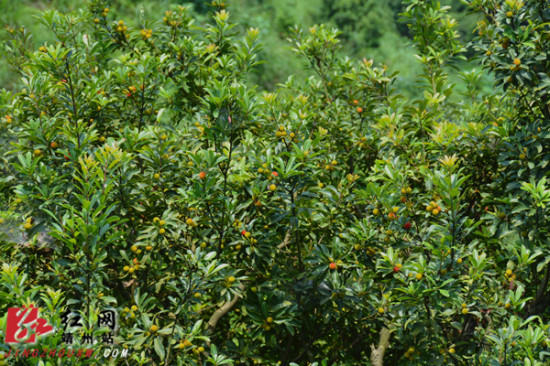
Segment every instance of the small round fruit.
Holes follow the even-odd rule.
[[[163,220],[159,220],[159,226],[161,226],[161,227],[165,225],[166,222]]]
[[[332,270],[336,270],[337,268],[337,267],[336,263],[332,262],[329,264],[329,268]]]
[[[380,213],[379,209],[375,208],[373,211],[373,214],[376,216],[378,216]]]
[[[391,212],[388,214],[388,217],[390,220],[394,220],[396,217],[395,213]]]
[[[437,215],[441,212],[437,209],[434,209],[432,212],[433,215]]]
[[[406,193],[409,194],[413,193],[412,192],[412,188],[411,187],[407,187],[406,189]]]
[[[450,354],[454,354],[456,352],[455,349],[456,348],[450,348],[449,351]]]
[[[468,308],[462,308],[462,314],[464,315],[468,314],[469,311]]]
[[[364,111],[363,110],[361,107],[357,107],[356,111],[358,111],[356,112],[360,114]]]
[[[521,64],[521,60],[519,58],[515,58],[514,61],[514,65],[516,66],[520,66]]]
[[[35,156],[40,156],[42,155],[42,151],[39,149],[35,149],[33,153],[34,153]]]
[[[138,249],[137,246],[136,247],[135,245],[131,247],[131,251],[133,252],[137,252]]]
[[[229,276],[227,279],[228,282],[231,283],[235,282],[235,280],[236,280],[234,276]]]
[[[423,274],[421,273],[417,273],[415,276],[415,277],[417,280],[421,280],[423,278]]]
[[[393,272],[396,273],[398,273],[400,269],[398,266],[394,266],[393,268]]]
[[[149,245],[145,247],[147,248],[146,249],[147,251],[151,251],[153,248],[153,247]]]
[[[512,270],[508,269],[507,269],[505,273],[506,276],[508,277],[512,275],[513,274]]]
[[[276,190],[277,186],[275,184],[271,184],[269,187],[269,190],[273,192],[274,191]]]
[[[130,266],[124,266],[123,269],[125,272],[128,272],[130,268],[128,267]]]
[[[266,320],[267,323],[273,323],[273,318],[272,317],[268,317]]]
[[[159,228],[159,233],[160,235],[164,235],[166,232],[167,231],[163,228],[161,228],[160,230]]]
[[[458,264],[462,264],[463,261],[462,258],[458,258],[457,261]]]
[[[58,147],[58,143],[54,141],[53,140],[50,144],[50,146],[53,150],[54,149]]]
[[[198,348],[198,352],[201,353],[205,351],[205,348],[201,346],[199,347]]]
[[[505,306],[506,309],[508,309],[512,306],[511,305],[510,303],[506,303]]]
[[[378,309],[378,313],[380,314],[384,314],[385,312],[384,308],[383,307],[379,307]]]
[[[159,173],[155,173],[153,177],[155,180],[161,179],[160,178],[160,174]]]
[[[135,268],[131,267],[130,267],[128,271],[130,274],[134,273],[135,272]]]
[[[202,180],[204,180],[206,177],[206,173],[203,171],[202,170],[199,174],[199,178]]]
[[[32,224],[29,222],[28,222],[23,225],[25,230],[30,230],[32,228]]]
[[[410,230],[412,226],[413,225],[409,222],[406,222],[403,226],[404,229],[406,230]]]
[[[188,225],[192,225],[194,224],[194,220],[192,218],[188,218],[187,220],[186,218],[186,224]]]
[[[134,306],[131,306],[131,310],[135,312],[136,310],[137,312],[138,308],[136,305],[132,305]]]
[[[158,326],[154,325],[153,324],[150,328],[150,330],[153,334],[154,333],[158,331]]]
[[[394,213],[398,213],[399,209],[399,207],[393,207],[392,210]]]
[[[513,17],[514,13],[512,11],[508,11],[506,14],[507,17],[509,18]]]

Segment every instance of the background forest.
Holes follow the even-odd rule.
[[[289,30],[295,26],[310,27],[316,24],[326,23],[339,29],[342,33],[339,38],[342,43],[342,54],[351,57],[374,59],[387,65],[390,71],[400,71],[396,81],[404,94],[411,95],[418,90],[414,85],[421,66],[415,62],[415,52],[411,44],[411,35],[407,26],[399,17],[405,8],[402,0],[297,0],[236,0],[230,2],[232,16],[241,31],[253,27],[260,29],[264,47],[258,57],[267,63],[259,65],[250,77],[250,83],[272,91],[275,84],[283,82],[292,74],[297,78],[305,78],[307,66],[291,48],[288,40]],[[25,25],[33,35],[33,45],[39,45],[51,39],[51,34],[44,32],[44,26],[33,18],[40,12],[49,9],[57,9],[61,11],[71,11],[84,7],[85,2],[70,0],[38,1],[26,0],[17,1],[0,0],[0,24]],[[213,9],[209,1],[146,0],[142,1],[116,0],[111,2],[113,11],[128,20],[129,25],[134,25],[142,8],[148,19],[157,19],[169,4],[181,4],[192,5],[197,21],[204,20]],[[466,5],[457,0],[442,0],[441,4],[453,6],[449,14],[459,22],[458,30],[464,42],[472,41],[477,15],[468,14]],[[9,72],[7,66],[4,62],[0,67],[0,84],[8,88],[17,80],[14,74]],[[463,71],[469,71],[478,65],[473,63],[459,65]],[[463,85],[456,74],[451,76],[451,81]],[[0,37],[4,41],[7,37],[4,31]]]

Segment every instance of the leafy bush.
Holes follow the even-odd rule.
[[[262,48],[257,28],[238,34],[223,3],[215,2],[217,10],[208,23],[198,25],[185,7],[174,7],[155,23],[140,18],[135,27],[114,16],[102,0],[93,0],[88,10],[75,13],[45,12],[41,19],[57,39],[32,50],[25,29],[10,29],[11,41],[4,46],[23,83],[18,90],[1,93],[2,143],[2,220],[13,229],[2,237],[2,284],[0,310],[32,303],[45,309],[49,323],[59,328],[66,307],[80,310],[87,330],[99,338],[104,330],[93,327],[101,309],[116,308],[121,324],[115,341],[130,350],[131,364],[148,365],[298,364],[447,365],[547,364],[549,267],[547,166],[549,158],[548,51],[550,9],[547,3],[511,0],[498,7],[493,1],[475,0],[467,5],[483,14],[475,47],[498,86],[488,94],[479,87],[484,71],[461,73],[468,90],[461,96],[449,80],[449,72],[467,54],[454,21],[437,1],[407,0],[404,14],[415,40],[420,68],[418,100],[405,99],[394,86],[397,76],[382,65],[340,57],[338,31],[323,24],[293,31],[290,37],[294,51],[308,64],[313,74],[302,83],[291,78],[270,93],[247,84]],[[55,347],[61,339],[50,337],[42,346]],[[46,357],[42,364],[58,362]]]

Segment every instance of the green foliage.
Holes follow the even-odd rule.
[[[340,31],[331,24],[362,17],[355,2],[336,2],[329,24],[293,28],[289,37],[291,51],[308,68],[304,78],[290,76],[270,91],[254,84],[253,73],[263,69],[261,30],[238,28],[223,2],[214,1],[215,12],[198,16],[186,6],[170,6],[153,21],[144,14],[129,22],[99,0],[76,12],[45,11],[40,18],[53,38],[36,48],[26,30],[13,29],[4,49],[21,85],[0,94],[3,176],[0,180],[2,223],[0,314],[9,307],[36,304],[51,324],[59,328],[65,308],[79,309],[86,329],[98,337],[106,330],[94,328],[100,309],[116,309],[121,323],[116,342],[131,352],[128,363],[142,365],[306,364],[373,365],[448,365],[547,364],[550,261],[548,163],[549,114],[547,92],[550,7],[545,3],[510,0],[498,6],[493,1],[477,0],[465,3],[482,17],[472,51],[460,40],[460,29],[449,8],[436,1],[367,2],[370,16],[400,8],[417,50],[417,98],[404,97],[398,74],[372,60],[344,57]],[[473,55],[480,54],[485,69],[459,73],[465,89],[456,88],[449,75]],[[62,343],[59,336],[50,336],[40,346],[52,348]],[[497,87],[488,91],[482,85],[493,74]],[[283,14],[275,12],[274,21],[289,25]]]

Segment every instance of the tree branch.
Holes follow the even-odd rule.
[[[235,296],[231,301],[227,302],[223,305],[217,310],[216,310],[210,318],[208,322],[208,329],[209,329],[211,333],[215,328],[217,324],[218,321],[236,304],[241,297],[242,296],[236,295]],[[245,288],[243,284],[242,284],[238,287],[242,290],[246,289]]]
[[[385,352],[389,345],[390,334],[390,330],[384,326],[380,333],[380,338],[379,343],[377,348],[374,344],[371,344],[371,354],[370,358],[373,366],[383,366],[383,360]]]
[[[290,242],[291,236],[291,230],[288,230],[286,233],[284,240],[277,246],[277,249],[283,249]]]

